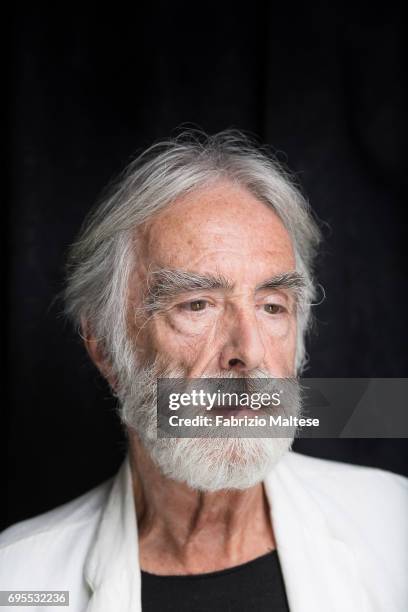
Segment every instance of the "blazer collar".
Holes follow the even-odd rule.
[[[278,464],[263,483],[271,511],[271,518],[286,590],[291,612],[342,612],[346,610],[363,612],[366,608],[364,594],[357,572],[354,554],[347,544],[332,533],[318,504],[299,477],[288,453]],[[104,508],[93,545],[89,552],[85,566],[85,577],[91,591],[87,612],[135,612],[141,610],[141,578],[139,561],[137,523],[129,461],[127,457],[113,481],[111,490]]]

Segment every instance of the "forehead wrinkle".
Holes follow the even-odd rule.
[[[252,241],[254,236],[261,237],[264,246],[270,243],[271,232],[279,245],[285,245],[289,237],[281,219],[273,209],[242,186],[233,184],[227,181],[197,189],[176,199],[160,212],[148,225],[149,229],[147,238],[148,252],[165,256],[165,262],[182,267],[185,262],[178,256],[184,253],[186,242],[189,246],[189,240],[193,240],[196,249],[206,245],[208,239],[224,238],[228,229],[228,237],[242,249],[242,242]],[[173,259],[172,263],[168,259],[169,251]],[[191,251],[186,250],[187,257]]]

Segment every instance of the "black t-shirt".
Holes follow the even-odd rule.
[[[244,564],[216,572],[195,575],[171,576],[158,576],[142,571],[142,612],[278,612],[289,612],[282,574],[276,550]]]

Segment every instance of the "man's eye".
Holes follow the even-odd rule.
[[[181,303],[181,307],[186,310],[193,312],[197,312],[201,311],[205,309],[208,303],[204,300],[195,300],[182,304]]]
[[[285,312],[285,308],[282,306],[278,304],[266,304],[264,307],[265,311],[269,314],[275,315],[278,314]]]

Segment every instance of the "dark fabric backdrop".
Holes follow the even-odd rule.
[[[5,204],[8,214],[3,253],[7,275],[3,334],[7,345],[6,426],[2,433],[8,451],[6,525],[69,500],[114,473],[126,448],[107,388],[90,365],[78,339],[60,316],[61,304],[52,300],[62,287],[64,256],[85,214],[104,186],[137,151],[158,138],[168,136],[182,123],[192,123],[212,133],[231,126],[250,131],[269,144],[297,175],[318,216],[325,221],[325,243],[317,272],[328,297],[316,310],[319,329],[311,344],[311,376],[406,377],[406,207],[402,196],[406,191],[404,116],[404,85],[402,9],[387,3],[367,14],[354,5],[349,14],[340,3],[308,3],[303,7],[276,8],[272,3],[161,3],[140,3],[131,15],[113,6],[74,13],[63,7],[16,14],[11,32],[10,195]],[[380,467],[407,474],[408,447],[406,440],[316,440],[298,442],[297,449],[313,455]]]

